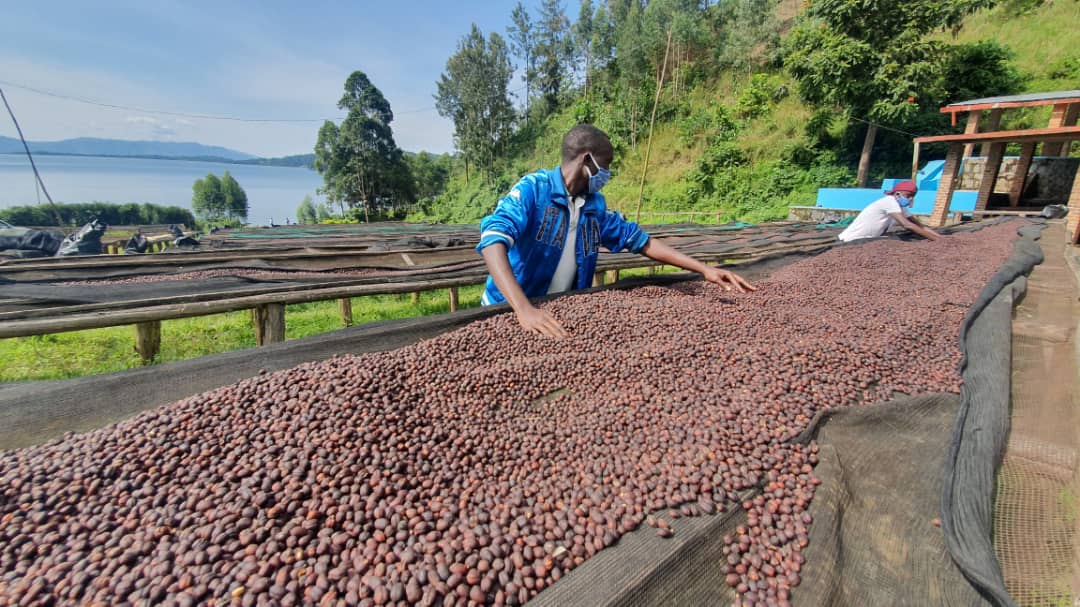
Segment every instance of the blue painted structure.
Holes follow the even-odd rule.
[[[883,180],[882,189],[858,188],[820,188],[818,192],[815,206],[820,208],[844,210],[861,210],[884,195],[895,184],[907,178],[892,178]],[[928,162],[917,174],[916,183],[919,189],[913,203],[912,212],[921,215],[929,215],[932,211],[944,163],[943,159]],[[975,190],[955,190],[950,205],[950,212],[969,212],[974,210],[977,194]]]

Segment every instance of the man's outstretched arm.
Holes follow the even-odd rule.
[[[532,305],[514,275],[508,259],[506,244],[496,243],[482,249],[482,256],[495,285],[514,311],[518,321],[525,330],[558,339],[564,338],[568,335],[561,324],[549,313]]]
[[[890,213],[890,215],[898,224],[915,233],[920,235],[929,240],[939,240],[941,235],[929,228],[922,225],[920,221],[913,216],[909,218],[902,213]]]
[[[670,246],[655,238],[650,237],[641,253],[649,258],[667,265],[673,265],[691,271],[701,273],[707,281],[720,285],[726,290],[734,289],[739,292],[756,291],[755,287],[733,272],[709,266],[691,257],[676,250]]]

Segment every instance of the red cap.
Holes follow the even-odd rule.
[[[896,184],[891,190],[885,192],[885,194],[890,195],[897,193],[895,192],[903,191],[915,193],[918,191],[916,184],[910,180],[906,180]]]

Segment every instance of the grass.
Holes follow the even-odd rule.
[[[5,363],[0,369],[0,382],[66,379],[126,370],[144,366],[134,348],[134,329],[129,325],[38,336],[0,339],[0,359]],[[152,364],[181,360],[256,347],[256,340],[249,310],[222,314],[162,321],[161,351]],[[375,296],[351,299],[354,324],[409,318],[450,312],[447,290],[422,292],[418,305],[413,303],[410,294]],[[342,328],[337,300],[290,305],[286,307],[286,339],[291,340],[324,333]],[[459,309],[479,307],[482,285],[459,287]],[[646,268],[620,271],[620,278],[648,276]],[[666,274],[682,270],[666,266],[657,273]]]
[[[47,335],[0,340],[0,382],[74,378],[129,369],[143,365],[134,348],[134,330],[130,325]],[[249,310],[209,316],[163,321],[161,350],[154,363],[174,361],[255,347],[256,341]],[[399,319],[449,312],[447,290],[421,293],[419,305],[413,305],[410,294],[356,298],[352,300],[354,324]],[[336,300],[292,305],[286,307],[286,339],[296,339],[339,329],[342,325]],[[461,309],[478,306],[483,287],[478,285],[459,288],[459,305]]]

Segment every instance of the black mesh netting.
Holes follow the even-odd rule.
[[[1012,255],[984,288],[963,322],[960,341],[964,356],[962,395],[936,394],[900,398],[878,406],[837,409],[821,415],[798,440],[814,439],[821,448],[815,473],[821,479],[811,507],[814,520],[796,604],[804,606],[927,605],[1015,605],[1005,588],[992,543],[991,515],[994,478],[1008,430],[1012,305],[1023,289],[1023,276],[1043,259],[1037,240],[1041,225],[1022,227]],[[537,605],[705,605],[737,598],[722,576],[724,536],[747,522],[745,512],[738,510],[706,520],[684,519],[675,522],[675,542],[662,540],[646,529],[624,536],[618,545],[597,555],[537,598]]]

